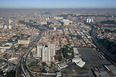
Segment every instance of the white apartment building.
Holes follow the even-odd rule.
[[[48,45],[43,46],[41,45],[37,45],[37,57],[41,57],[43,62],[50,63],[52,59],[53,61],[55,54],[55,45],[54,44],[50,44]]]

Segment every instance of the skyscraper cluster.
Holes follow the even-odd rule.
[[[50,62],[54,60],[55,52],[55,45],[54,44],[44,45],[39,45],[41,44],[37,45],[37,57],[41,57],[42,58],[42,62],[50,63]]]
[[[86,19],[88,20],[85,22],[90,23],[94,22],[94,20],[89,18],[90,19]]]

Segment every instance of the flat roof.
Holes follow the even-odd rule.
[[[78,52],[77,48],[73,48],[74,54],[79,54],[79,50]]]
[[[80,61],[76,63],[79,67],[83,67],[85,64],[84,60],[83,62],[82,60],[82,58]]]
[[[61,68],[64,68],[68,66],[65,62],[63,62],[57,65]]]

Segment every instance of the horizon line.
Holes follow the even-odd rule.
[[[0,7],[0,9],[116,9],[116,7],[110,8],[111,7],[107,8],[96,8],[98,7],[94,8],[96,7],[92,8],[19,8],[15,7],[17,8],[13,8],[9,7],[11,8],[5,7]]]

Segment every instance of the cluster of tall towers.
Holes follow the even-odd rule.
[[[42,58],[42,62],[50,63],[52,63],[50,62],[54,60],[55,52],[55,45],[54,44],[50,44],[48,45],[37,45],[37,57],[41,57]]]
[[[95,21],[91,18],[90,18],[86,20],[87,23],[91,23]]]

